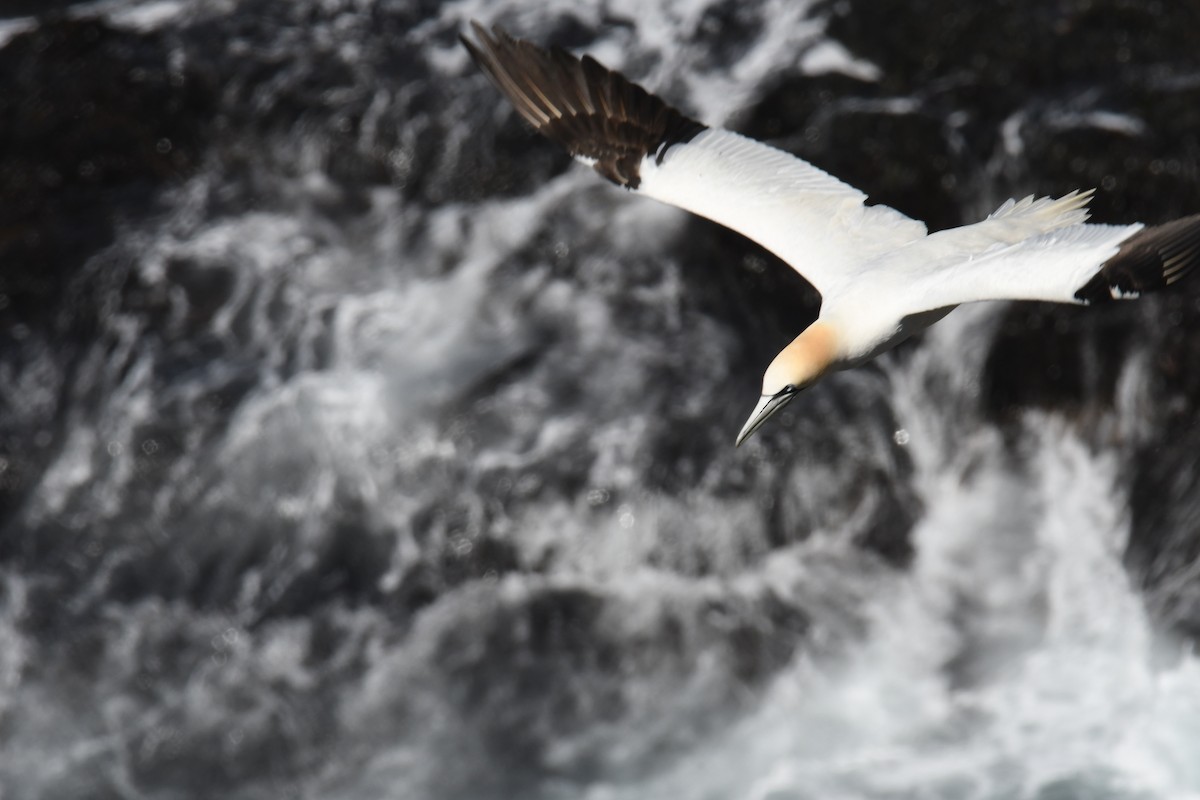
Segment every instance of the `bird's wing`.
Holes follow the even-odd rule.
[[[925,225],[883,205],[865,206],[866,195],[804,161],[775,148],[728,131],[705,127],[586,55],[582,60],[560,49],[547,50],[473,22],[477,41],[462,39],[475,61],[529,123],[614,183],[713,220],[756,241],[798,270],[823,296],[844,286],[878,256],[926,236]]]
[[[1009,201],[981,223],[935,233],[903,255],[896,274],[909,284],[906,294],[919,306],[914,312],[984,300],[1014,299],[1091,304],[1108,300],[1129,298],[1173,284],[1200,264],[1200,214],[1157,226],[1084,224],[1090,192],[1073,192],[1062,197]]]
[[[1116,255],[1104,262],[1100,270],[1074,294],[1074,300],[1090,305],[1111,300],[1132,298],[1173,284],[1194,270],[1200,263],[1200,215],[1192,215],[1163,224],[1142,229],[1122,243]]]
[[[911,295],[922,307],[913,311],[926,310],[984,300],[1036,300],[1060,302],[1076,302],[1075,293],[1086,284],[1103,264],[1118,253],[1120,243],[1136,233],[1141,225],[1120,226],[1092,225],[1081,223],[1038,235],[1012,245],[998,244],[980,253],[963,255],[953,260],[948,254],[929,266],[920,276],[912,275]]]

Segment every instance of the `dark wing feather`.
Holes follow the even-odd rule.
[[[670,145],[688,142],[707,127],[689,118],[640,87],[586,55],[582,60],[559,48],[547,50],[511,36],[497,28],[490,32],[477,22],[471,22],[478,42],[460,37],[476,63],[535,129],[563,146],[571,155],[595,160],[594,170],[615,183],[635,190],[640,182],[639,168],[644,157],[654,154],[659,161]]]
[[[1095,276],[1075,293],[1077,300],[1090,304],[1134,297],[1163,288],[1178,281],[1192,271],[1200,262],[1200,215],[1193,215],[1161,225],[1143,229],[1124,242],[1116,254],[1103,264]]]

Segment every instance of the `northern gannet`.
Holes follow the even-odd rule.
[[[1200,214],[1157,226],[1085,224],[1091,191],[1073,191],[1063,196],[1008,200],[981,222],[929,234],[924,224],[884,205],[866,205],[867,195],[793,155],[741,135],[697,122],[587,55],[581,59],[559,48],[547,49],[473,22],[476,40],[460,37],[478,66],[533,127],[613,183],[720,223],[759,243],[796,269],[823,297],[818,318],[779,353],[765,370],[760,399],[735,441],[738,446],[798,393],[831,371],[859,365],[944,317],[959,304],[987,300],[1038,300],[1087,305],[1134,297],[1176,282],[1200,263]]]

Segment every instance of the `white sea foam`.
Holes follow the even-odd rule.
[[[586,796],[595,800],[654,796],[771,798],[1042,797],[1050,795],[1174,798],[1199,797],[1200,659],[1187,653],[1162,661],[1172,642],[1154,629],[1121,563],[1130,525],[1116,456],[1085,444],[1062,419],[1032,414],[1025,423],[1030,460],[1014,462],[997,432],[979,432],[979,422],[947,415],[947,407],[963,397],[942,393],[948,384],[973,393],[971,373],[946,381],[963,357],[962,344],[983,345],[997,310],[972,311],[933,337],[930,347],[905,364],[894,400],[911,437],[926,513],[914,532],[918,556],[908,576],[873,586],[869,635],[834,659],[798,658],[762,699],[758,709],[648,782],[596,785]],[[972,428],[977,434],[950,447],[925,431],[948,429],[950,438]],[[796,552],[777,557],[803,560],[807,554]]]
[[[861,58],[856,58],[841,44],[831,39],[819,43],[810,49],[803,57],[799,65],[807,75],[817,75],[831,73],[838,73],[869,82],[877,81],[883,75],[877,66]]]
[[[133,4],[123,4],[109,13],[108,18],[114,25],[145,31],[157,29],[173,22],[186,10],[189,4],[186,0],[148,0],[150,1]]]
[[[103,650],[86,678],[100,710],[86,718],[58,696],[55,671],[30,668],[62,651],[25,622],[36,580],[0,572],[0,705],[8,734],[0,775],[39,789],[88,764],[130,796],[164,791],[163,763],[189,780],[217,763],[250,774],[247,798],[279,793],[260,769],[263,752],[279,755],[293,793],[334,797],[429,796],[464,773],[499,780],[529,766],[544,797],[789,800],[935,797],[977,799],[1094,796],[1164,800],[1200,796],[1200,662],[1156,632],[1120,563],[1130,524],[1118,456],[1053,416],[1028,416],[1017,453],[979,413],[980,376],[1002,309],[961,308],[887,365],[893,413],[876,438],[850,430],[830,462],[800,460],[777,491],[818,522],[805,542],[772,542],[756,494],[698,482],[676,494],[640,490],[658,405],[639,401],[665,370],[662,343],[616,320],[611,292],[660,320],[652,332],[689,343],[689,356],[723,381],[735,343],[723,323],[689,311],[679,284],[692,278],[670,253],[683,214],[620,194],[578,167],[523,196],[424,205],[393,187],[372,188],[368,207],[348,226],[323,217],[308,199],[332,196],[319,149],[296,136],[295,174],[258,176],[274,210],[224,211],[206,221],[121,231],[146,287],[168,284],[172,262],[194,277],[225,269],[233,283],[203,333],[222,342],[225,359],[156,385],[151,372],[166,362],[131,330],[75,378],[128,367],[85,413],[73,416],[21,520],[37,522],[85,505],[101,525],[140,480],[159,480],[154,510],[177,525],[164,569],[209,547],[207,567],[235,591],[211,601],[205,584],[180,600],[107,598],[97,577],[67,600],[110,608],[88,630]],[[640,65],[647,87],[682,86],[680,103],[712,123],[734,114],[781,69],[878,75],[806,18],[807,4],[771,3],[731,72],[678,45],[703,24],[707,2],[572,4],[579,22],[599,28],[606,14],[638,20],[637,33],[612,25],[592,51],[615,67]],[[857,508],[822,509],[867,458],[911,460],[921,509],[911,570],[897,570],[841,539]],[[390,564],[367,602],[339,598],[309,618],[270,605],[344,536],[379,535]],[[253,386],[207,439],[179,430],[182,454],[166,479],[128,457],[160,402],[176,399],[206,411],[199,398],[247,363]],[[795,655],[765,687],[740,675],[721,625],[771,633],[759,601],[804,614]],[[546,10],[516,1],[459,0],[411,35],[472,16],[537,29]],[[550,615],[555,639],[531,645],[538,597],[574,591],[601,609],[595,630]],[[512,550],[508,576],[445,578],[436,561],[484,544],[484,533]],[[1117,417],[1099,424],[1138,437],[1153,427],[1138,355],[1120,379]],[[500,389],[470,391],[541,337],[535,316],[572,342]],[[109,4],[110,12],[132,26],[168,25],[180,3]],[[640,258],[670,262],[636,287],[612,278]],[[153,542],[117,543],[103,568],[145,552],[163,558]],[[857,394],[881,391],[878,372],[831,377]],[[462,70],[466,60],[454,43],[431,58],[434,69]],[[709,395],[670,397],[703,420],[714,418]],[[1021,154],[1020,115],[1002,129],[1011,157]],[[527,736],[512,763],[487,760],[509,752],[504,732]],[[569,219],[570,238],[546,245],[556,215]],[[341,517],[346,494],[366,504],[362,519]],[[555,277],[548,262],[561,245],[572,272]],[[565,709],[537,707],[542,691],[557,691]],[[1099,117],[1085,123],[1130,132],[1127,120]],[[417,613],[423,574],[440,581]],[[489,411],[499,432],[466,430]],[[462,506],[461,530],[438,520]],[[555,485],[559,465],[579,487]],[[170,312],[180,320],[189,309],[176,295]],[[328,337],[324,361],[307,345]],[[904,114],[911,100],[877,107]],[[580,631],[609,636],[596,648]],[[208,479],[200,503],[190,485]]]
[[[4,47],[12,38],[22,33],[35,29],[37,25],[36,19],[32,17],[18,17],[0,20],[0,47]]]

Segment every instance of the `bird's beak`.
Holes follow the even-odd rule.
[[[762,396],[755,408],[736,439],[735,448],[751,435],[771,416],[796,395],[796,390],[789,391],[785,390],[774,395]]]

